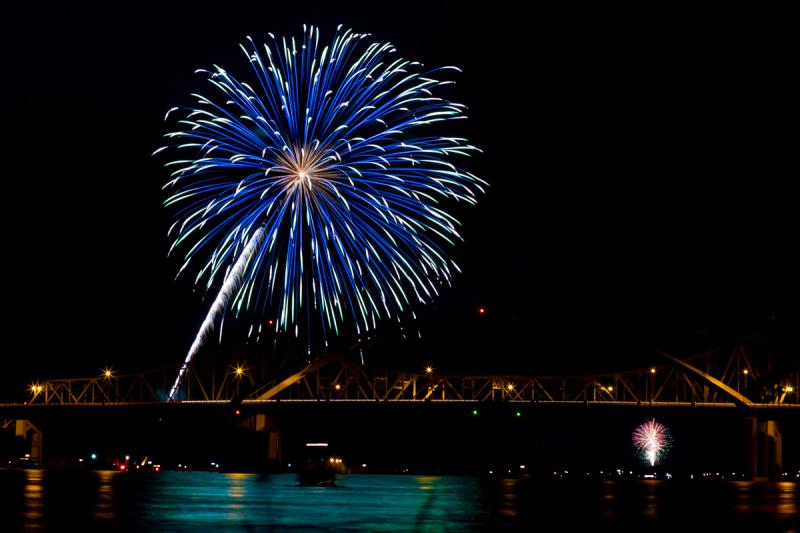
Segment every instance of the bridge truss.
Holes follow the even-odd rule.
[[[776,376],[755,363],[743,341],[731,350],[713,350],[683,360],[661,353],[660,364],[623,372],[580,376],[470,375],[439,375],[433,372],[406,372],[365,366],[342,354],[321,357],[300,368],[268,381],[258,382],[244,364],[230,367],[223,376],[201,371],[195,366],[190,366],[181,391],[179,402],[231,402],[244,404],[287,401],[466,402],[498,402],[565,403],[676,406],[680,405],[800,407],[798,400],[799,376],[797,370]],[[30,404],[96,405],[164,402],[177,365],[142,373],[119,375],[110,372],[88,378],[47,380],[30,385]]]

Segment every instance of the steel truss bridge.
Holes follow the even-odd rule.
[[[195,365],[188,368],[177,403],[207,403],[266,404],[270,402],[445,402],[521,402],[541,404],[695,407],[742,407],[756,409],[800,409],[798,398],[800,373],[796,370],[776,377],[767,364],[758,365],[748,349],[745,340],[730,350],[711,350],[682,360],[660,352],[660,364],[622,372],[584,376],[504,375],[440,375],[432,371],[414,373],[364,366],[344,354],[322,356],[302,367],[287,371],[272,380],[258,383],[245,364],[230,367],[220,376],[206,368]],[[168,387],[179,369],[176,365],[147,372],[121,375],[110,372],[91,377],[47,380],[30,384],[28,405],[124,405],[165,403]]]
[[[266,458],[273,463],[281,463],[281,434],[271,417],[285,406],[334,407],[390,405],[428,407],[509,405],[578,409],[595,406],[605,411],[611,409],[662,408],[684,410],[702,408],[705,414],[734,409],[735,418],[743,423],[744,472],[752,479],[776,478],[781,469],[783,439],[779,424],[794,422],[799,411],[800,373],[796,367],[787,371],[771,364],[768,358],[754,356],[746,339],[730,349],[710,351],[681,359],[661,352],[656,365],[621,372],[578,376],[516,375],[442,375],[433,371],[409,372],[365,366],[346,353],[322,356],[297,368],[271,372],[272,379],[256,380],[259,373],[242,361],[221,370],[206,358],[188,367],[176,401],[166,401],[169,388],[178,370],[177,365],[142,373],[122,374],[107,370],[90,378],[51,379],[31,384],[26,403],[0,403],[0,429],[27,440],[31,458],[41,462],[44,455],[43,438],[49,420],[113,412],[123,415],[152,411],[215,414],[246,411],[240,422],[253,431],[265,433]]]

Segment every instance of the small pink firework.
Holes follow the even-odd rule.
[[[651,419],[637,427],[633,434],[633,440],[635,445],[645,460],[652,466],[664,455],[669,444],[669,433],[666,427],[655,420]]]

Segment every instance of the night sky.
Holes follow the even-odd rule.
[[[181,361],[208,306],[186,280],[173,281],[179,264],[166,258],[169,215],[161,206],[165,173],[150,153],[161,145],[166,109],[189,102],[189,92],[206,89],[194,70],[217,63],[235,74],[248,68],[238,45],[246,36],[299,35],[303,23],[316,24],[328,39],[339,22],[395,44],[400,55],[430,65],[457,65],[464,69],[448,96],[471,107],[470,117],[453,128],[485,151],[467,167],[492,184],[477,208],[460,210],[466,240],[453,252],[464,273],[408,328],[421,332],[422,340],[398,342],[391,326],[377,332],[391,340],[370,350],[369,364],[435,365],[441,372],[583,372],[650,365],[657,349],[686,354],[765,329],[797,333],[797,166],[794,159],[797,106],[788,20],[783,14],[659,6],[614,8],[559,2],[525,8],[489,1],[480,10],[461,2],[251,2],[225,1],[214,7],[166,2],[97,8],[68,6],[6,11],[3,49],[4,207],[2,212],[5,313],[0,387],[4,397],[19,394],[30,379],[94,374],[106,364],[122,370],[142,370]],[[797,346],[785,345],[780,356],[797,358]]]

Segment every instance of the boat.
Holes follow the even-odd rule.
[[[336,471],[329,461],[321,460],[322,461],[308,459],[303,466],[297,471],[297,485],[304,486],[319,486],[328,487],[335,486]]]

